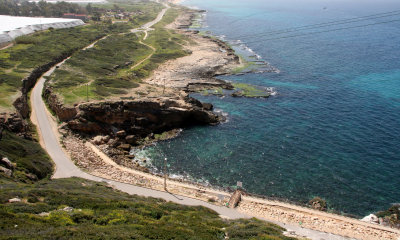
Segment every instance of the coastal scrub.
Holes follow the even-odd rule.
[[[254,219],[244,220],[222,220],[215,211],[200,206],[194,207],[181,205],[154,198],[145,198],[116,191],[104,183],[99,183],[76,178],[69,179],[47,180],[32,184],[23,184],[0,180],[3,187],[0,193],[0,233],[3,238],[31,238],[31,236],[38,236],[42,238],[97,239],[129,239],[223,239],[228,236],[232,239],[267,239],[290,240],[295,239],[282,235],[283,229],[276,225]],[[16,198],[21,201],[9,202],[11,198]]]

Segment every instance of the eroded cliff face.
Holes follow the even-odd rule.
[[[64,122],[73,119],[77,114],[77,108],[75,107],[67,107],[62,104],[59,100],[57,96],[49,86],[45,86],[43,90],[43,96],[53,112],[56,114],[59,120]]]
[[[213,106],[211,104],[203,103],[191,97],[161,98],[143,98],[135,100],[112,101],[92,102],[80,104],[73,107],[66,107],[58,100],[56,95],[52,92],[51,88],[47,87],[44,92],[44,96],[53,112],[57,115],[60,120],[65,122],[64,126],[77,133],[89,136],[104,135],[108,135],[112,137],[118,137],[117,132],[124,131],[125,136],[134,136],[139,139],[147,136],[153,133],[160,133],[171,130],[196,125],[204,125],[208,124],[213,125],[217,124],[221,121],[223,117],[216,114],[212,111]]]
[[[127,101],[107,102],[80,104],[77,108],[77,114],[74,119],[67,122],[69,129],[88,134],[96,134],[115,135],[121,130],[125,131],[127,135],[134,135],[140,137],[144,137],[152,133],[159,133],[173,129],[186,127],[194,125],[211,124],[217,124],[222,119],[211,111],[211,106],[200,102],[192,98],[179,99],[181,100],[167,99],[148,99],[133,101]]]

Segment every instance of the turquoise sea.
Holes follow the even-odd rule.
[[[145,150],[144,154],[152,158],[151,162],[156,171],[162,167],[162,159],[167,157],[171,174],[182,176],[201,182],[223,187],[234,187],[237,181],[242,181],[244,189],[253,193],[305,203],[314,196],[319,196],[327,200],[331,209],[360,216],[386,208],[400,201],[400,1],[334,0],[217,0],[188,0],[183,4],[207,10],[203,29],[230,42],[239,51],[256,54],[280,72],[252,73],[239,76],[226,76],[222,79],[274,88],[277,94],[267,99],[255,99],[194,95],[197,99],[213,103],[216,109],[227,115],[228,121],[215,127],[208,126],[185,129],[178,138],[158,144]]]

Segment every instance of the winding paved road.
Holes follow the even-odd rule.
[[[32,109],[31,120],[37,127],[41,142],[45,149],[53,160],[56,166],[56,170],[52,178],[59,178],[78,177],[94,181],[105,182],[114,186],[120,190],[130,194],[136,194],[141,196],[159,198],[169,201],[181,204],[193,206],[203,206],[211,209],[223,216],[234,219],[241,218],[248,218],[249,216],[241,213],[234,209],[217,206],[195,199],[190,198],[183,196],[179,196],[164,192],[145,188],[123,183],[97,177],[84,172],[75,166],[60,144],[56,123],[47,109],[42,98],[42,92],[45,81],[45,76],[50,76],[56,67],[54,66],[39,79],[32,91],[31,98],[31,103]],[[297,233],[298,234],[308,236],[309,238],[318,240],[325,239],[340,240],[349,239],[339,236],[320,232],[295,226],[291,226],[275,222],[277,224]],[[147,30],[162,19],[167,9],[165,7],[155,20],[141,27]],[[63,65],[64,61],[56,65]]]

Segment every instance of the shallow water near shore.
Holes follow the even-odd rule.
[[[237,181],[242,181],[244,189],[253,193],[284,198],[305,203],[314,196],[319,196],[327,200],[331,209],[361,216],[383,209],[400,200],[400,44],[400,25],[396,22],[317,34],[310,32],[400,19],[399,15],[325,28],[314,28],[277,35],[273,33],[259,35],[255,34],[314,24],[365,16],[385,12],[400,10],[400,3],[393,1],[355,1],[354,5],[343,1],[318,1],[306,0],[301,2],[272,0],[267,2],[259,0],[237,1],[188,0],[183,4],[208,10],[205,30],[233,42],[240,41],[281,72],[222,77],[227,80],[275,88],[278,94],[268,99],[256,99],[193,95],[200,100],[213,103],[216,108],[228,114],[228,122],[212,127],[208,126],[186,129],[175,139],[160,143],[145,150],[155,168],[162,169],[163,159],[168,158],[170,174],[186,176],[214,185],[224,187],[234,187]],[[302,37],[271,39],[302,33],[311,33]]]

